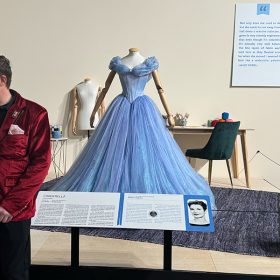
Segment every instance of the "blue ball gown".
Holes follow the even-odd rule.
[[[118,73],[123,90],[112,102],[98,125],[94,134],[90,137],[88,142],[65,176],[54,185],[50,190],[67,191],[96,192],[116,192],[139,193],[208,195],[211,201],[212,207],[215,207],[213,194],[207,182],[191,167],[166,126],[161,114],[152,100],[144,94],[145,85],[151,78],[151,73],[158,68],[158,60],[154,57],[149,57],[142,63],[131,69],[122,63],[120,57],[114,57],[111,61],[109,68]]]

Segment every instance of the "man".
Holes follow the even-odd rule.
[[[43,107],[31,101],[25,99],[19,94],[10,88],[12,73],[9,60],[3,56],[0,56],[0,280],[29,280],[30,252],[30,221],[35,212],[35,196],[47,174],[50,163],[50,130],[47,112]]]

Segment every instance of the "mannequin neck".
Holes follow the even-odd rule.
[[[99,86],[96,81],[91,79],[92,78],[86,78],[78,84],[77,87],[81,89],[84,88],[90,88],[90,90],[92,90],[99,87]]]
[[[122,58],[122,63],[124,64],[130,68],[132,68],[142,63],[145,59],[145,57],[144,57],[140,54],[139,50],[135,48],[131,48],[130,50],[129,48],[129,54],[126,56]]]
[[[86,78],[85,77],[84,82],[88,83],[92,82],[91,78]]]
[[[128,56],[133,57],[142,57],[142,56],[139,51],[129,51],[129,52]]]

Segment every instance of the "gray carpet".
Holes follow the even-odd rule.
[[[220,188],[212,188],[215,197],[218,210],[214,220],[215,222],[215,233],[209,233],[187,232],[173,231],[173,245],[192,248],[206,249],[227,252],[261,256],[280,257],[280,246],[279,227],[280,223],[279,212],[280,193],[258,191]],[[157,230],[114,229],[101,229],[81,228],[81,234],[86,235],[129,240],[154,243],[159,244],[163,244],[163,231]],[[48,227],[34,227],[32,228],[44,230],[69,232],[70,228]],[[44,184],[42,189],[46,190],[49,186],[53,184],[53,180]]]

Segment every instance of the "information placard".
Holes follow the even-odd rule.
[[[138,228],[161,229],[186,230],[185,219],[183,196],[181,195],[148,194],[125,194],[124,199],[122,215],[122,226],[128,228]]]
[[[45,226],[65,226],[94,227],[112,227],[117,226],[118,212],[119,209],[120,193],[101,193],[71,192],[53,192],[43,191],[38,194],[36,203],[37,207],[36,215],[32,220],[32,225]]]
[[[37,226],[57,226],[80,227],[124,228],[147,229],[176,230],[203,231],[214,231],[214,227],[209,197],[205,196],[198,196],[158,194],[120,193],[79,192],[59,192],[43,191],[38,194],[36,203],[37,209],[36,214],[32,220],[32,225]]]
[[[235,27],[232,78],[232,86],[280,86],[280,9],[280,4],[259,4],[236,4]]]

